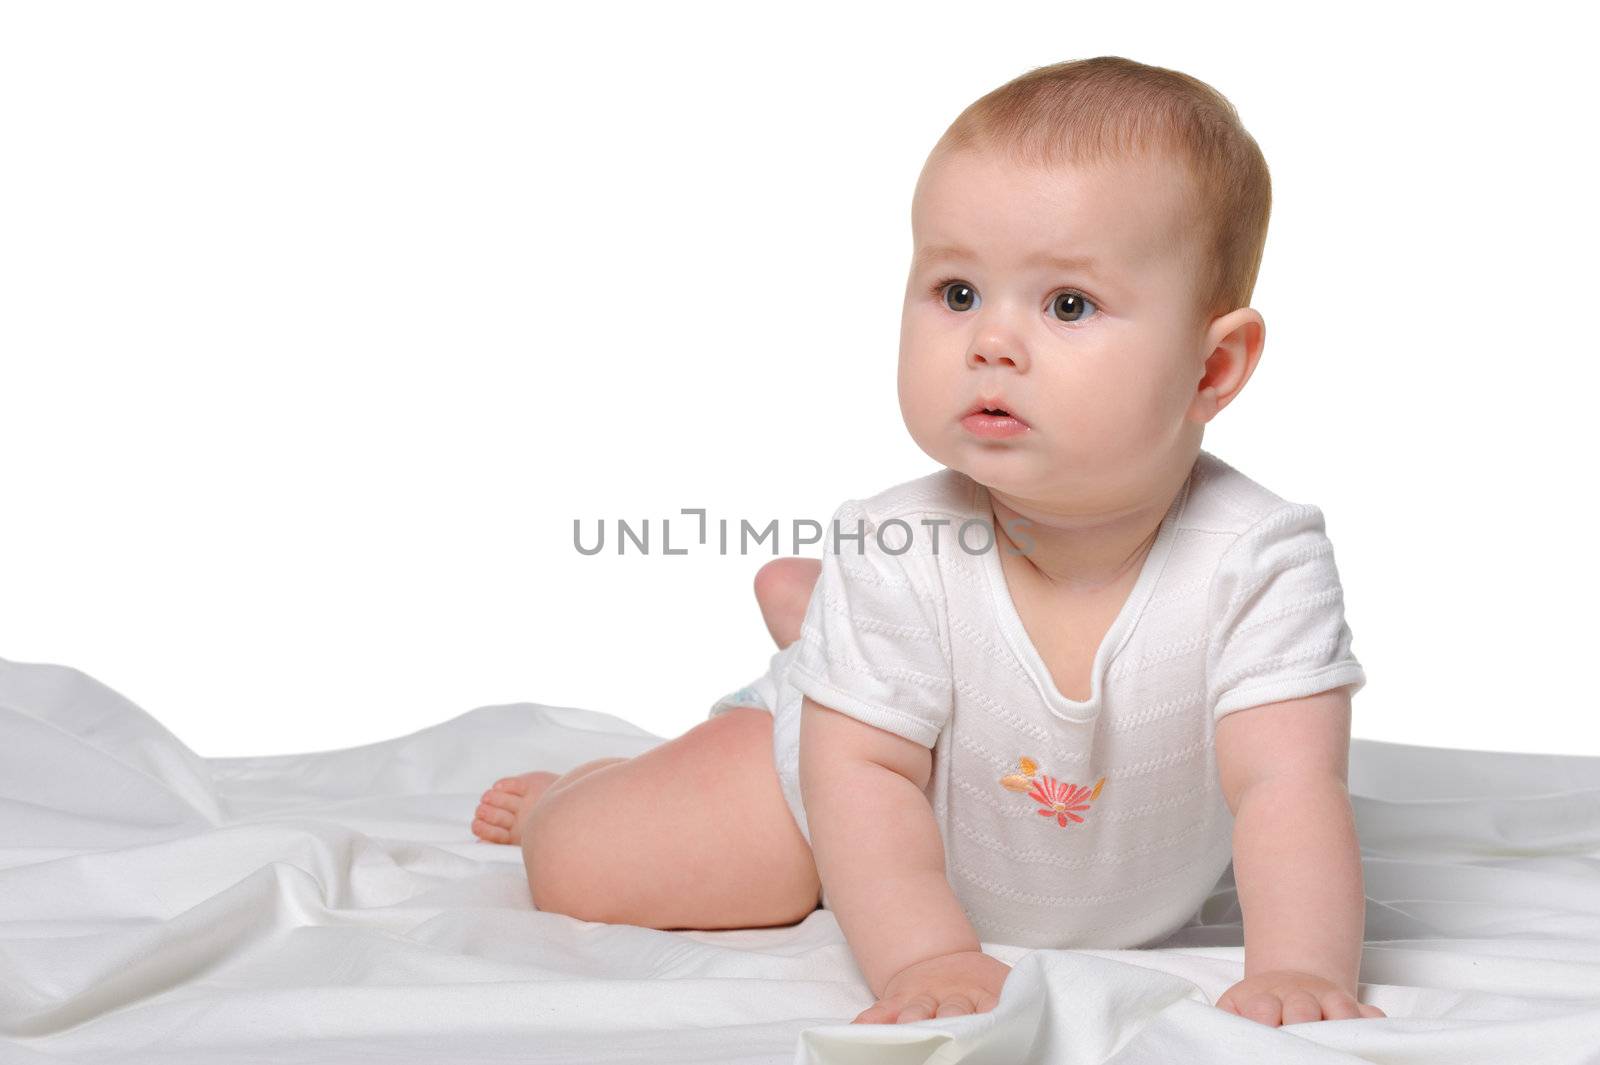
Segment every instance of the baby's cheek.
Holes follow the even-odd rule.
[[[1086,383],[1069,391],[1070,399],[1061,412],[1064,427],[1075,448],[1086,457],[1104,461],[1135,451],[1150,440],[1153,427],[1149,403],[1123,387]]]
[[[941,403],[950,409],[952,418],[961,401],[951,395],[952,389],[948,381],[939,380],[933,374],[901,373],[899,384],[899,398],[903,419],[915,438],[924,443],[937,425]]]
[[[1168,434],[1174,393],[1171,375],[1150,364],[1148,360],[1134,356],[1123,360],[1113,378],[1092,383],[1079,395],[1093,395],[1097,400],[1083,416],[1114,456],[1147,449],[1152,442]]]

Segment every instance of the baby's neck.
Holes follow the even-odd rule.
[[[1068,591],[1090,593],[1122,582],[1130,573],[1137,572],[1154,543],[1173,498],[1182,486],[1181,482],[1169,490],[1164,485],[1159,494],[1144,503],[1110,514],[1070,515],[1051,510],[1049,506],[988,491],[996,532],[996,549],[1014,555],[1026,551],[1016,558],[1049,583]]]

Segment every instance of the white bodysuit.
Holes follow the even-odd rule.
[[[981,940],[1038,948],[1136,948],[1156,944],[1194,917],[1231,861],[1232,817],[1220,791],[1214,754],[1214,722],[1229,712],[1365,681],[1343,613],[1340,581],[1319,508],[1285,501],[1203,449],[1161,523],[1131,592],[1094,656],[1091,697],[1082,702],[1062,697],[1022,623],[1007,586],[999,555],[987,488],[949,468],[841,505],[824,531],[822,567],[798,640],[772,656],[766,675],[715,702],[711,716],[737,705],[759,706],[774,716],[774,759],[787,803],[808,843],[811,837],[798,785],[800,696],[932,748],[932,773],[925,792],[943,842],[949,883]]]

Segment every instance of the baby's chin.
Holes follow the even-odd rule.
[[[924,452],[945,467],[957,471],[989,489],[992,494],[1007,500],[1028,501],[1072,511],[1082,507],[1092,508],[1106,504],[1107,499],[1124,496],[1133,473],[1108,456],[1063,454],[1060,449],[1050,449],[1014,440],[998,444],[975,440],[937,441],[932,447],[918,442]]]
[[[994,491],[1010,495],[1027,495],[1044,487],[1046,483],[1045,475],[1051,464],[1049,457],[1015,440],[998,443],[971,439],[940,440],[931,444],[921,439],[916,440],[924,453],[941,465],[960,473]]]

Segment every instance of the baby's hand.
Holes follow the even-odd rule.
[[[1357,1002],[1353,996],[1322,977],[1294,970],[1273,970],[1255,974],[1228,988],[1215,1003],[1219,1008],[1273,1027],[1292,1024],[1326,1020],[1387,1017],[1378,1007]]]
[[[907,1023],[925,1019],[987,1012],[995,1006],[1012,967],[980,951],[967,951],[936,957],[909,966],[890,979],[880,1000],[856,1017],[851,1023]]]

